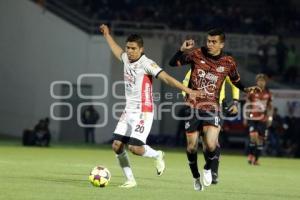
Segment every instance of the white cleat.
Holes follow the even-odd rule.
[[[162,175],[165,169],[164,153],[164,152],[159,150],[158,153],[159,155],[156,159],[155,163],[156,165],[157,175],[160,176]]]
[[[196,178],[195,180],[194,178],[194,190],[199,191],[203,191],[204,189],[204,188],[201,183],[200,178]]]
[[[132,188],[137,186],[137,184],[135,180],[129,180],[127,181],[123,184],[118,187],[122,188]]]
[[[212,182],[212,174],[210,169],[208,170],[203,169],[203,182],[204,186],[210,186]]]

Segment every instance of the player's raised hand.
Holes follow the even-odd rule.
[[[258,93],[262,92],[262,89],[260,87],[256,86],[253,86],[245,88],[245,92],[250,94],[254,93]]]
[[[107,25],[103,24],[99,26],[99,29],[101,33],[105,36],[109,34],[109,29]]]
[[[181,51],[185,51],[191,49],[195,46],[195,44],[194,40],[190,39],[189,40],[185,40],[182,45],[180,49]]]

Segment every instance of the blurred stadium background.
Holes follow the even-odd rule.
[[[130,33],[141,33],[145,39],[146,54],[157,62],[169,73],[181,81],[188,68],[184,67],[173,70],[167,65],[168,61],[184,39],[191,37],[195,39],[198,45],[202,45],[205,37],[205,31],[212,26],[221,26],[227,32],[226,52],[231,54],[237,59],[241,75],[246,84],[254,84],[255,74],[262,72],[268,74],[270,78],[269,86],[274,94],[274,102],[280,116],[273,131],[282,148],[280,153],[270,150],[270,154],[294,156],[299,154],[299,138],[300,96],[299,51],[300,18],[298,1],[243,1],[231,0],[210,2],[205,0],[193,1],[165,1],[128,0],[124,1],[90,0],[55,0],[13,1],[1,0],[1,31],[0,35],[1,45],[1,77],[0,134],[5,137],[21,138],[24,130],[34,127],[39,120],[46,117],[50,118],[49,128],[53,142],[83,142],[83,128],[78,126],[78,116],[82,103],[101,103],[95,107],[100,115],[99,125],[107,122],[106,126],[96,129],[95,143],[109,143],[117,121],[110,112],[114,104],[125,101],[115,98],[115,95],[123,95],[123,84],[114,84],[122,79],[122,67],[113,57],[108,47],[98,31],[98,25],[102,23],[109,24],[117,41],[123,45],[125,37]],[[162,117],[155,121],[149,139],[149,143],[172,146],[184,145],[180,121],[173,119],[168,111],[158,113]],[[223,146],[244,148],[247,139],[246,128],[242,125],[241,120],[236,119],[225,124],[222,136]],[[182,102],[182,98],[176,90],[156,81],[154,91],[156,95],[155,102],[157,106],[165,103],[164,109],[172,108],[167,102]],[[105,74],[107,83],[102,77],[81,77],[81,74]],[[105,95],[97,99],[87,98],[88,95]],[[180,107],[176,107],[176,113],[180,116]],[[170,99],[165,93],[175,95]],[[57,120],[58,116],[69,120]],[[243,94],[239,100],[244,101]],[[230,103],[230,92],[227,99]],[[107,105],[106,111],[103,104]]]
[[[227,35],[225,51],[233,55],[237,60],[242,79],[247,84],[254,84],[255,74],[262,72],[269,76],[269,86],[274,96],[273,104],[278,110],[278,115],[272,126],[272,136],[268,139],[264,154],[270,156],[300,157],[300,8],[300,2],[296,0],[255,0],[251,1],[229,0],[199,0],[195,1],[187,0],[122,0],[0,0],[0,95],[0,162],[1,176],[8,179],[0,184],[3,190],[0,195],[0,199],[13,199],[15,195],[5,196],[5,191],[15,191],[11,186],[15,184],[21,188],[23,184],[13,182],[19,176],[24,176],[28,182],[41,178],[54,184],[49,188],[54,190],[57,184],[67,191],[85,185],[85,169],[90,168],[97,163],[98,147],[104,147],[100,153],[103,164],[107,164],[114,174],[119,174],[115,180],[122,180],[112,152],[108,155],[107,145],[111,142],[113,132],[117,122],[111,111],[117,104],[125,101],[115,97],[124,95],[122,84],[116,84],[123,79],[122,65],[116,61],[98,30],[100,23],[108,23],[117,42],[125,46],[125,37],[131,33],[139,33],[144,37],[146,54],[160,65],[165,71],[182,81],[188,69],[184,67],[175,69],[168,66],[168,61],[184,39],[192,37],[201,46],[205,38],[205,31],[214,26],[222,27]],[[246,175],[238,163],[243,162],[241,157],[235,158],[227,156],[224,163],[224,182],[232,182],[234,186],[225,185],[213,199],[224,199],[223,196],[230,194],[227,199],[251,199],[257,197],[254,189],[249,191],[250,187],[261,181],[268,186],[261,193],[263,199],[299,199],[296,184],[299,162],[294,160],[266,158],[265,164],[272,173],[266,175],[263,168],[258,171],[251,171]],[[170,153],[171,171],[172,175],[158,186],[152,186],[152,177],[147,177],[143,182],[157,191],[165,182],[172,183],[171,178],[178,178],[177,157],[181,155],[180,162],[186,163],[182,148],[185,144],[182,124],[171,116],[169,111],[156,113],[162,117],[154,122],[148,143],[166,148],[180,147],[181,154]],[[241,118],[225,122],[221,136],[222,146],[229,152],[238,152],[243,155],[248,139],[247,128],[243,126]],[[57,148],[37,152],[35,148],[21,148],[23,134],[33,129],[41,119],[49,118],[43,121],[49,128],[51,135],[51,145]],[[83,128],[78,125],[83,105],[95,103],[100,116],[99,124],[106,123],[106,125],[95,129],[95,145],[80,146],[84,143]],[[156,81],[154,85],[156,107],[165,103],[164,109],[171,109],[172,104],[183,101],[182,96],[177,95],[178,91]],[[32,199],[29,194],[37,189],[32,184],[24,198],[19,192],[15,199]],[[147,172],[141,171],[137,172],[141,177],[151,171],[137,158],[133,158],[134,162],[140,163]],[[46,198],[41,192],[35,199],[57,198],[54,193]],[[85,198],[84,193],[89,191],[82,189],[76,193],[80,199]],[[289,171],[284,180],[277,176],[283,170]],[[181,189],[180,184],[171,184],[167,191],[172,192],[174,187]],[[284,181],[274,189],[270,186],[275,183],[274,179]],[[176,181],[188,181],[189,173],[185,169],[184,178]],[[82,74],[103,74],[107,79],[97,76],[82,76]],[[17,172],[12,180],[8,181],[11,176],[7,168]],[[245,195],[235,196],[239,190],[250,192]],[[113,188],[105,192],[105,198],[110,198]],[[247,179],[246,186],[239,182],[238,177]],[[36,177],[29,176],[31,170],[39,171]],[[231,181],[228,177],[238,171],[238,175]],[[72,163],[76,167],[69,173],[67,169]],[[59,164],[66,161],[64,155],[68,157],[71,164]],[[43,174],[40,169],[50,172],[49,178]],[[239,101],[243,104],[245,98],[242,94]],[[176,107],[176,112],[179,116],[181,107]],[[229,91],[227,102],[231,102],[231,95]],[[21,171],[15,166],[19,164],[23,167]],[[91,96],[99,96],[103,96],[94,100]],[[154,195],[148,191],[141,191],[149,195]],[[38,157],[43,160],[31,162]],[[63,185],[72,183],[68,189]],[[281,190],[286,185],[290,190]],[[256,177],[249,182],[249,176]],[[162,199],[168,199],[167,192]],[[54,167],[49,169],[51,162]],[[290,195],[284,195],[285,191]],[[132,194],[132,198],[138,197]]]
[[[246,84],[253,84],[255,75],[260,72],[268,74],[270,78],[269,86],[274,92],[274,104],[278,109],[281,120],[275,131],[279,138],[282,146],[289,156],[294,156],[299,148],[299,139],[300,95],[299,61],[300,27],[299,1],[244,1],[230,0],[209,2],[205,0],[195,1],[159,1],[129,0],[125,1],[87,0],[55,0],[13,1],[1,0],[1,34],[0,35],[1,45],[1,73],[0,135],[21,138],[24,130],[32,128],[41,119],[46,117],[50,118],[49,128],[54,142],[83,142],[83,128],[78,126],[78,113],[83,111],[77,108],[83,103],[101,103],[96,108],[100,115],[99,124],[108,122],[106,126],[96,129],[96,143],[109,143],[117,121],[110,112],[115,104],[124,101],[116,98],[113,94],[123,95],[123,88],[121,84],[113,85],[122,79],[122,67],[113,57],[108,47],[98,31],[98,25],[102,23],[109,24],[117,41],[123,45],[125,37],[130,33],[141,33],[145,40],[146,54],[156,61],[169,73],[179,80],[183,79],[187,68],[170,69],[168,61],[184,39],[190,37],[194,38],[202,46],[207,28],[221,26],[227,32],[226,52],[231,54],[237,59],[241,75]],[[173,119],[169,112],[160,112],[161,120],[155,120],[149,139],[149,143],[173,146],[184,144],[180,122]],[[223,146],[242,148],[247,141],[246,129],[238,119],[226,123],[222,134]],[[154,89],[157,95],[155,101],[157,106],[165,102],[182,102],[182,98],[176,90],[156,81]],[[107,78],[107,84],[102,77],[80,77],[81,74],[104,74]],[[108,94],[100,99],[91,99],[86,95],[102,95]],[[69,120],[57,120],[50,116],[69,118]],[[170,93],[174,95],[170,100],[165,93]],[[166,104],[165,109],[171,109],[170,105]],[[104,110],[103,104],[107,105],[108,110]],[[180,106],[175,111],[180,114]],[[228,99],[230,103],[230,93],[228,93]],[[68,98],[60,98],[69,94]],[[244,100],[243,94],[240,100]]]

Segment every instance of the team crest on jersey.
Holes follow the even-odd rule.
[[[206,74],[204,70],[200,69],[198,69],[197,72],[198,72],[198,76],[201,78],[205,77],[205,73]]]
[[[188,122],[186,122],[185,125],[185,129],[188,129],[190,127],[190,123]]]
[[[224,67],[222,66],[220,66],[215,70],[220,73],[223,72],[224,72]]]
[[[151,63],[151,67],[156,68],[159,66],[155,63]]]

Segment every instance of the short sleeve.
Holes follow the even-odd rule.
[[[121,59],[123,63],[128,62],[128,57],[126,53],[127,52],[123,52],[121,55]]]
[[[237,69],[237,65],[235,61],[234,61],[232,57],[230,57],[230,70],[228,75],[232,83],[235,83],[239,81],[240,80],[240,76],[238,71]]]
[[[146,73],[155,77],[157,77],[159,73],[163,71],[154,61],[150,60],[149,59],[146,63],[145,61],[144,68],[144,69]]]

